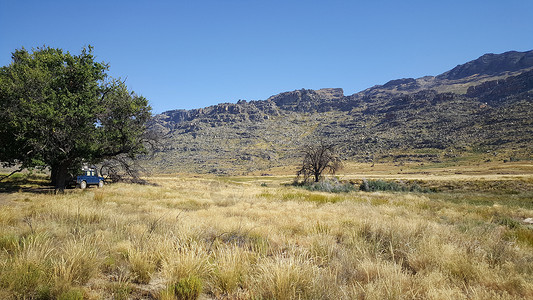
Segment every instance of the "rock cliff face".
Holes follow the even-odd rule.
[[[527,71],[516,76],[513,76],[506,79],[487,81],[479,85],[469,87],[466,94],[468,97],[480,99],[491,105],[498,106],[506,104],[509,100],[506,98],[519,99],[515,96],[521,96],[522,99],[531,99],[533,95],[530,91],[533,91],[533,70]]]
[[[333,109],[341,109],[345,99],[342,89],[329,88],[318,90],[307,90],[305,89],[282,93],[271,97],[266,100],[252,101],[248,102],[243,99],[236,103],[224,103],[204,108],[188,110],[170,110],[154,117],[155,124],[165,127],[170,131],[184,124],[194,122],[219,124],[222,123],[246,121],[252,121],[256,122],[278,116],[283,112],[306,112],[329,111]]]
[[[275,103],[277,107],[284,110],[298,112],[312,112],[324,110],[328,110],[332,105],[335,106],[338,102],[344,98],[343,90],[339,88],[331,88],[327,89],[323,89],[315,91],[305,89],[282,93],[271,97],[267,100]]]
[[[165,146],[150,163],[157,166],[157,172],[193,171],[224,174],[244,173],[297,163],[297,149],[302,143],[321,137],[337,143],[344,149],[345,158],[365,161],[369,159],[408,160],[430,159],[435,162],[462,154],[493,156],[532,158],[533,130],[533,51],[525,52],[508,52],[499,55],[488,54],[435,77],[431,76],[393,80],[352,95],[345,96],[342,89],[300,90],[281,93],[264,100],[225,103],[199,109],[167,111],[155,117],[151,127],[166,134]]]

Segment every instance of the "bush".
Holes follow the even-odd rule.
[[[17,248],[19,244],[19,237],[13,234],[8,234],[6,235],[0,235],[0,251],[9,253],[13,253]]]
[[[515,229],[520,227],[520,222],[510,217],[502,215],[496,215],[493,220],[494,223],[505,226],[511,229]]]
[[[176,283],[169,288],[170,292],[174,294],[177,299],[190,300],[194,300],[198,298],[202,290],[202,283],[201,279],[195,276],[189,276],[189,277],[181,279]]]
[[[394,181],[385,181],[380,179],[376,180],[368,180],[364,179],[359,188],[359,189],[363,191],[369,192],[380,191],[387,191],[410,192],[419,192],[424,193],[431,192],[431,190],[427,188],[422,187],[416,183],[411,185],[403,183],[399,183]]]
[[[17,261],[10,266],[12,268],[5,270],[0,270],[0,288],[4,288],[12,294],[15,299],[50,299],[49,279],[44,269],[44,267],[33,262],[29,261]]]
[[[57,299],[60,300],[83,300],[83,293],[80,289],[74,288],[73,288],[59,295]]]
[[[349,183],[342,183],[335,179],[330,180],[324,180],[319,182],[309,183],[304,183],[306,182],[301,183],[295,182],[294,185],[302,187],[310,191],[319,191],[333,193],[345,193],[357,190],[355,186]]]

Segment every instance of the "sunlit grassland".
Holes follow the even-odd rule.
[[[323,193],[285,185],[293,180],[288,176],[226,177],[161,175],[149,179],[158,186],[111,184],[101,189],[69,190],[65,195],[20,191],[0,194],[0,299],[139,299],[193,299],[197,297],[204,299],[531,299],[533,295],[533,228],[522,221],[533,216],[531,176],[501,177],[498,185],[478,178],[465,182],[461,175],[448,171],[442,181],[455,186],[435,193],[352,192],[348,193]],[[479,182],[476,190],[466,188],[471,182]],[[353,174],[338,177],[349,179],[359,177]],[[506,182],[510,188],[502,190]]]

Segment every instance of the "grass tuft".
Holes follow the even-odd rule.
[[[133,277],[133,282],[144,284],[149,283],[152,276],[156,269],[156,266],[151,256],[148,252],[144,251],[134,250],[133,249],[128,252],[128,260]]]
[[[170,285],[161,295],[160,299],[169,299],[192,300],[197,300],[202,290],[203,283],[201,279],[193,275],[186,278],[182,278],[175,283]]]
[[[59,300],[83,300],[84,298],[84,296],[83,291],[77,288],[72,288],[60,294],[57,298]]]

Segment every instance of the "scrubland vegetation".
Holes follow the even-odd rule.
[[[499,299],[531,299],[533,295],[533,228],[522,221],[533,216],[533,180],[531,175],[501,181],[511,187],[507,190],[482,189],[495,186],[495,181],[479,179],[477,191],[468,190],[457,180],[456,188],[430,192],[365,192],[358,189],[346,192],[330,193],[281,184],[291,182],[289,177],[244,177],[160,176],[149,179],[157,186],[113,184],[100,189],[72,190],[60,195],[26,189],[0,194],[0,299]],[[456,179],[449,177],[446,186]]]

